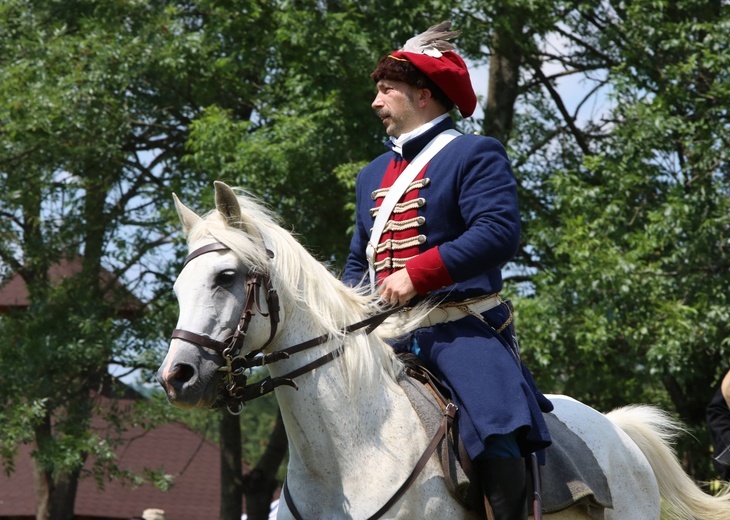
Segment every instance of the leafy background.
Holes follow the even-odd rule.
[[[5,282],[18,273],[29,289],[30,307],[0,316],[0,393],[1,455],[8,472],[19,443],[35,443],[36,471],[49,488],[43,507],[51,516],[62,509],[87,457],[96,457],[99,474],[131,479],[114,471],[113,438],[98,439],[88,426],[92,413],[103,413],[98,396],[108,387],[109,364],[137,375],[137,388],[154,393],[151,375],[162,357],[177,312],[171,286],[185,253],[170,196],[173,191],[200,213],[211,209],[213,179],[244,187],[267,202],[315,255],[338,273],[346,254],[352,220],[354,178],[359,168],[382,150],[383,132],[369,105],[375,92],[368,76],[378,58],[432,24],[450,18],[463,33],[456,43],[470,61],[481,104],[477,115],[458,126],[501,139],[508,148],[519,184],[524,233],[519,254],[506,268],[506,293],[515,303],[522,350],[543,391],[569,394],[603,411],[625,403],[652,402],[678,415],[694,434],[679,447],[687,469],[698,481],[713,477],[704,409],[728,367],[730,296],[730,178],[727,165],[730,50],[730,8],[720,0],[558,1],[320,1],[6,0],[0,7],[0,267]],[[263,459],[277,415],[274,402],[251,405],[233,426],[214,413],[180,415],[155,396],[119,418],[117,428],[182,419],[223,444],[252,466]],[[59,284],[48,283],[48,268],[65,258],[80,258],[81,272]],[[270,479],[284,476],[279,462],[267,462]],[[241,442],[225,440],[235,430],[244,432]],[[164,487],[164,475],[146,476]]]

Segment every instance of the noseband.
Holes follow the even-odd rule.
[[[272,342],[276,334],[279,321],[279,300],[268,273],[261,273],[252,268],[246,279],[246,297],[244,307],[236,329],[230,337],[221,341],[193,332],[182,329],[174,329],[171,338],[184,340],[199,347],[211,349],[223,357],[225,364],[219,370],[224,373],[223,384],[218,400],[213,407],[225,406],[231,414],[240,414],[245,403],[273,391],[277,386],[287,385],[296,389],[297,385],[293,379],[325,364],[341,355],[343,351],[341,347],[307,364],[280,377],[273,378],[267,377],[255,383],[248,384],[247,380],[253,368],[286,359],[291,355],[325,343],[332,338],[329,333],[284,349],[265,354],[261,352]],[[261,347],[242,356],[240,355],[251,318],[256,312],[270,319],[270,337]],[[342,333],[346,335],[363,328],[368,334],[400,308],[394,307],[378,313],[343,329]],[[183,268],[192,260],[203,254],[216,251],[230,251],[229,247],[218,241],[199,248],[190,253],[186,259]],[[268,314],[261,311],[261,287],[266,289],[266,299]],[[268,258],[274,258],[274,253],[267,249]]]

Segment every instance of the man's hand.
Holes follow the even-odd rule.
[[[383,301],[395,306],[405,304],[418,294],[405,268],[397,271],[385,278],[379,288],[379,292]]]

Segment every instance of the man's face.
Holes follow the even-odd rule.
[[[418,89],[404,82],[384,79],[376,83],[377,95],[371,105],[385,126],[387,134],[397,138],[401,135],[417,128],[420,124],[417,101]]]

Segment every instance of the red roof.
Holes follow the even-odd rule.
[[[130,317],[143,308],[143,304],[136,297],[119,283],[109,271],[102,269],[100,277],[100,283],[106,286],[110,284],[115,288],[115,292],[107,291],[106,298],[109,303],[113,303],[123,317]],[[24,279],[15,272],[6,283],[0,282],[0,313],[6,313],[13,308],[27,308],[30,304],[28,291]],[[82,257],[77,256],[73,258],[65,258],[50,266],[48,270],[48,277],[52,282],[59,283],[64,279],[79,274],[83,266]]]
[[[154,508],[164,510],[166,520],[196,520],[217,518],[219,514],[220,492],[220,463],[218,447],[181,423],[174,422],[146,431],[138,427],[131,428],[123,434],[124,441],[116,451],[120,469],[140,473],[146,468],[152,470],[164,468],[164,472],[173,476],[173,487],[165,493],[149,484],[133,488],[123,485],[118,481],[106,481],[103,490],[99,490],[94,478],[83,478],[79,484],[75,506],[75,516],[96,519],[129,519],[142,516],[144,510]],[[35,498],[30,456],[32,448],[27,445],[21,448],[15,462],[15,471],[8,477],[4,472],[0,472],[0,517],[35,517]],[[104,424],[97,420],[95,428],[104,428]],[[91,466],[87,461],[86,468]]]

